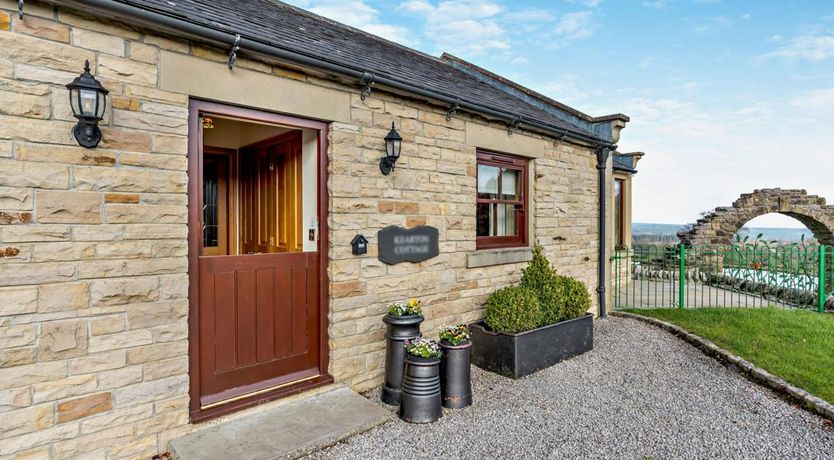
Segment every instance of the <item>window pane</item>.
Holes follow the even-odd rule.
[[[492,211],[493,205],[491,204],[484,203],[477,205],[477,236],[491,236],[493,231],[492,227],[493,227]]]
[[[494,199],[498,198],[498,181],[499,169],[498,167],[483,165],[478,165],[478,197],[482,199]]]
[[[518,234],[517,230],[517,209],[516,205],[508,204],[497,204],[497,221],[498,227],[494,236],[515,236]]]
[[[218,189],[217,185],[218,176],[217,165],[213,162],[204,162],[204,191],[203,222],[203,247],[218,247],[218,202],[217,197]]]
[[[482,203],[477,205],[477,236],[518,236],[517,218],[519,206],[511,204],[504,204]]]
[[[512,169],[502,169],[501,199],[508,200],[519,200],[521,195],[520,193],[521,179],[521,171]]]

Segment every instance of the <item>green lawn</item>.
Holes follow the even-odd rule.
[[[803,388],[834,405],[834,315],[795,310],[788,310],[772,308],[753,309],[727,308],[697,308],[693,309],[631,309],[626,311],[659,319],[679,326],[695,334],[712,341],[717,345],[747,360],[794,385]]]

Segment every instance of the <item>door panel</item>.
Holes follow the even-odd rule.
[[[318,372],[318,349],[309,345],[318,341],[318,253],[300,253],[248,255],[217,257],[204,257],[200,259],[201,337],[213,337],[214,341],[205,341],[201,351],[202,393],[208,403],[214,396],[243,386],[249,391],[261,384],[271,385],[280,377],[303,371]]]

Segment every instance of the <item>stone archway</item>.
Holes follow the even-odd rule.
[[[678,235],[682,243],[688,246],[703,244],[713,244],[730,243],[740,228],[749,221],[759,216],[770,213],[778,213],[795,218],[805,225],[813,234],[819,243],[825,245],[834,245],[834,205],[827,205],[825,198],[809,194],[804,190],[786,190],[778,189],[758,189],[752,193],[744,194],[729,207],[719,207],[698,220],[689,230],[681,232]]]

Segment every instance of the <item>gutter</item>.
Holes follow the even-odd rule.
[[[598,266],[598,287],[597,287],[599,310],[599,315],[602,319],[607,317],[607,298],[606,294],[607,278],[607,237],[606,233],[607,225],[606,219],[607,211],[607,179],[606,175],[608,160],[611,152],[616,150],[616,145],[611,145],[599,144],[596,148],[599,189],[599,219],[598,223],[599,243]]]
[[[331,73],[347,76],[360,81],[364,78],[373,77],[373,83],[441,102],[467,110],[471,112],[490,116],[506,122],[510,126],[525,125],[533,129],[559,138],[570,137],[578,141],[594,145],[608,142],[591,134],[567,128],[559,127],[524,119],[515,115],[465,101],[451,95],[428,90],[387,78],[284,49],[248,38],[217,30],[185,20],[111,0],[53,0],[54,4],[62,5],[86,12],[94,11],[103,15],[128,20],[130,24],[139,25],[154,29],[162,28],[173,35],[195,38],[225,47],[237,46],[240,50],[244,50],[299,64]]]

